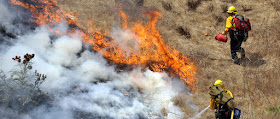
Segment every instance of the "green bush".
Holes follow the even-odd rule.
[[[275,113],[279,114],[280,112],[280,107],[269,107],[271,108],[266,108],[266,112],[269,113]]]

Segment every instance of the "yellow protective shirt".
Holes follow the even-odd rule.
[[[213,110],[215,106],[216,102],[214,99],[211,99],[210,102],[210,108]],[[233,94],[228,90],[227,89],[223,89],[223,91],[224,91],[228,94],[233,98],[234,98]],[[235,110],[232,110],[231,117],[231,119],[233,119],[234,111]]]
[[[233,16],[229,16],[226,21],[226,28],[224,32],[227,33],[231,27],[232,29],[233,27]]]

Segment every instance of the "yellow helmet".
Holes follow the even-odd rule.
[[[230,6],[228,9],[227,13],[233,13],[237,14],[238,13],[238,9],[237,11],[236,9],[234,6]]]
[[[224,83],[220,80],[216,80],[214,84],[215,85],[222,87],[224,90]]]

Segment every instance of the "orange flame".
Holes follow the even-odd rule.
[[[121,7],[117,8],[120,10],[118,10],[120,15],[123,19],[123,29],[127,29],[127,17],[125,13],[121,10]]]
[[[48,25],[49,30],[52,30],[51,27],[62,22],[62,21],[81,29],[71,29],[70,34],[75,30],[80,30],[85,43],[90,43],[93,49],[103,55],[110,63],[119,64],[134,65],[138,65],[148,67],[155,72],[160,72],[164,71],[171,75],[176,76],[176,75],[183,79],[185,83],[189,85],[191,90],[195,92],[195,80],[196,70],[193,62],[190,62],[188,58],[178,51],[165,44],[162,39],[158,29],[157,30],[156,25],[158,18],[162,17],[162,14],[156,11],[150,11],[143,13],[149,17],[149,22],[145,24],[141,22],[133,23],[132,27],[128,29],[127,16],[121,9],[119,6],[119,13],[122,18],[123,22],[123,30],[131,30],[140,41],[138,52],[128,52],[124,50],[119,46],[115,42],[110,36],[110,33],[105,30],[103,30],[92,25],[92,22],[89,22],[87,28],[79,24],[76,17],[72,18],[68,18],[70,14],[60,9],[54,0],[29,0],[32,2],[37,4],[28,4],[24,2],[17,0],[11,0],[12,4],[21,6],[27,9],[32,13],[33,17],[31,20],[38,25]]]

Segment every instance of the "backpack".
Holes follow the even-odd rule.
[[[240,15],[241,14],[236,14],[233,18],[234,25],[233,25],[235,30],[238,31],[247,31],[247,32],[251,30],[251,25],[249,19],[244,16]]]
[[[251,26],[249,18],[246,18],[246,17],[239,14],[236,14],[233,18],[233,23],[234,21],[233,27],[237,34],[238,35],[242,36],[244,38],[243,41],[245,42],[248,38],[248,31],[252,30],[251,29]]]
[[[236,106],[235,100],[225,91],[219,86],[215,85],[214,85],[210,87],[209,88],[209,92],[208,92],[211,98],[223,105],[224,105],[230,108],[230,109],[234,109]]]

